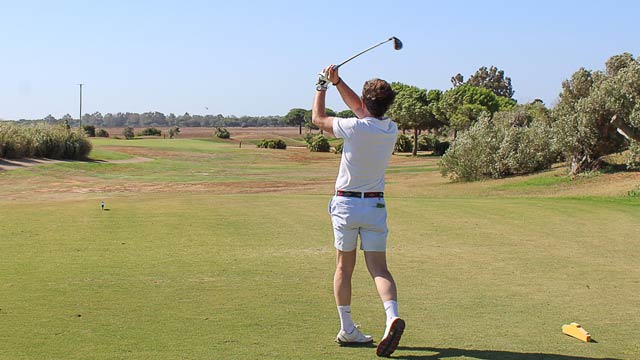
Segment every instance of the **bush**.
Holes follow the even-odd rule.
[[[439,156],[443,156],[450,147],[450,142],[446,141],[442,142],[436,139],[436,142],[434,146],[433,153],[435,155]]]
[[[134,133],[134,129],[131,127],[128,126],[124,128],[123,133],[122,133],[125,138],[125,139],[130,140],[128,139],[133,139],[135,135]]]
[[[315,135],[310,132],[307,132],[303,137],[304,142],[308,145],[311,144],[312,141]]]
[[[69,132],[65,142],[65,146],[62,158],[67,159],[81,159],[86,158],[86,154],[87,156],[91,150],[92,146],[90,142],[86,140],[84,132],[78,131],[73,132]]]
[[[256,146],[259,148],[280,149],[286,149],[287,145],[286,144],[283,140],[277,139],[262,139]]]
[[[330,147],[331,149],[329,142],[326,137],[322,136],[324,135],[319,134],[319,135],[314,136],[308,144],[308,149],[312,152],[330,152]]]
[[[150,127],[138,132],[137,136],[161,136],[162,134],[161,130],[158,129],[154,127]]]
[[[51,127],[37,126],[32,129],[35,144],[36,144],[34,151],[34,156],[58,159],[64,158],[67,136],[71,131],[64,125],[60,125]]]
[[[0,123],[0,157],[7,158],[11,158],[29,156],[27,153],[29,145],[24,133],[23,128],[13,124],[7,123]]]
[[[510,121],[490,120],[486,117],[481,119],[466,131],[460,133],[440,162],[441,171],[444,176],[448,176],[455,180],[470,181],[477,180],[488,177],[497,178],[530,173],[549,168],[557,158],[558,154],[552,145],[552,134],[551,127],[541,122],[534,122],[528,126],[512,126]],[[508,111],[503,117],[510,117]]]
[[[100,129],[96,132],[96,136],[99,137],[103,137],[108,138],[110,136],[108,132],[104,129]]]
[[[334,149],[334,152],[337,154],[342,154],[343,150],[343,143],[339,143],[341,144],[336,145]]]
[[[412,152],[413,148],[413,143],[412,138],[403,134],[399,134],[395,145],[395,152]]]
[[[28,126],[24,126],[9,124],[0,124],[0,157],[10,158],[25,157],[43,157],[55,159],[85,159],[92,147],[83,128],[73,131],[67,129],[65,125],[54,125],[40,124]]]
[[[95,137],[96,135],[96,133],[95,126],[91,125],[83,125],[82,127],[88,137]]]
[[[230,134],[228,130],[225,128],[221,128],[217,127],[215,132],[215,136],[222,139],[228,139],[230,138]]]
[[[439,141],[436,135],[430,134],[425,134],[418,136],[418,151],[434,151],[435,147],[435,144],[439,142]],[[413,136],[412,135],[411,140],[413,140]]]
[[[172,139],[180,133],[180,128],[178,126],[174,126],[170,128],[168,132],[169,132],[169,138]]]

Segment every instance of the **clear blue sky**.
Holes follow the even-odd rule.
[[[69,112],[75,119],[78,113],[78,83],[84,83],[83,113],[132,112],[158,111],[177,114],[282,115],[294,107],[311,108],[316,73],[329,63],[338,63],[358,51],[392,36],[398,36],[406,47],[397,53],[389,43],[344,66],[340,75],[358,92],[364,80],[377,77],[430,89],[449,89],[451,76],[461,72],[466,78],[481,66],[495,65],[511,77],[516,99],[523,103],[540,97],[550,106],[555,102],[563,81],[579,68],[602,69],[610,56],[624,52],[640,55],[640,32],[637,26],[640,2],[634,1],[348,1],[182,1],[0,1],[0,119],[41,118],[49,114],[59,117]],[[345,108],[332,88],[326,104],[337,111]]]

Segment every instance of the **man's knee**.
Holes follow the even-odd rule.
[[[392,278],[391,274],[387,268],[385,267],[382,267],[378,268],[368,269],[372,278],[380,277],[388,279]]]
[[[336,272],[349,275],[353,273],[355,266],[356,252],[355,250],[350,252],[337,251]]]

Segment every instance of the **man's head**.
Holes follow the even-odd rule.
[[[376,118],[381,118],[386,112],[393,102],[396,94],[392,89],[390,84],[383,80],[375,78],[364,83],[362,94],[362,100],[365,107],[372,116]]]

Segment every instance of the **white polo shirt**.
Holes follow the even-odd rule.
[[[385,184],[385,171],[394,149],[398,132],[397,126],[390,118],[379,119],[368,117],[362,119],[352,118],[339,118],[335,117],[333,123],[333,132],[336,137],[344,139],[343,151],[338,176],[336,181],[335,190],[366,192],[383,192]]]

